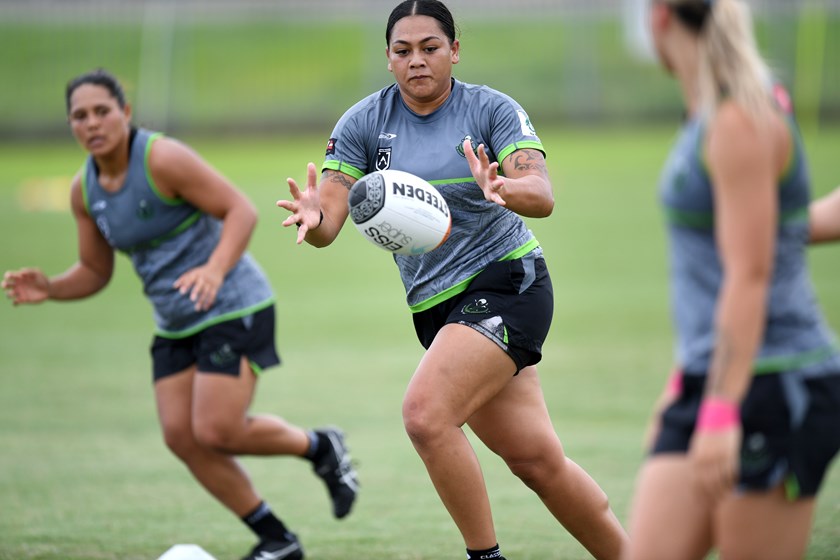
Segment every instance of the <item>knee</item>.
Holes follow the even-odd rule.
[[[224,453],[232,453],[236,452],[238,440],[237,431],[230,426],[217,423],[196,421],[194,427],[194,436],[197,443],[203,447]]]
[[[187,460],[192,454],[194,449],[197,447],[197,443],[190,429],[186,429],[177,427],[164,427],[163,432],[163,436],[164,442],[168,449],[176,456],[183,461]]]
[[[530,458],[514,458],[506,459],[506,463],[511,472],[521,480],[525,485],[534,490],[537,490],[549,483],[550,479],[559,474],[559,469],[562,469],[562,464],[558,465],[552,465],[551,462],[542,457],[532,457]]]
[[[519,454],[511,456],[502,456],[511,472],[516,476],[527,486],[533,490],[539,492],[543,489],[556,486],[559,481],[567,480],[569,473],[569,467],[568,460],[560,447],[548,446],[527,454]]]
[[[433,441],[435,437],[441,433],[442,427],[441,423],[435,414],[431,413],[430,408],[427,404],[423,403],[418,400],[407,398],[403,403],[402,412],[404,427],[409,438],[415,446],[424,446],[428,445]]]

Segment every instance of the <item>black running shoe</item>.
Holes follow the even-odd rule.
[[[295,535],[291,533],[287,533],[287,540],[278,541],[272,540],[262,540],[253,548],[249,554],[242,558],[242,560],[302,560],[304,557],[303,550]]]
[[[315,472],[326,484],[333,504],[333,512],[336,518],[341,519],[349,514],[357,495],[359,486],[357,474],[344,441],[344,435],[342,431],[336,428],[326,428],[315,431],[321,436],[326,437],[330,444],[330,448],[321,459],[314,463],[313,468]]]

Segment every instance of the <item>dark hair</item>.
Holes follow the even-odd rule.
[[[453,17],[450,11],[443,3],[438,0],[405,0],[394,8],[389,17],[386,28],[386,45],[390,45],[390,41],[393,29],[396,23],[402,18],[415,15],[429,16],[437,20],[444,34],[449,38],[450,42],[454,42],[456,38],[457,30]]]
[[[714,6],[714,0],[693,0],[688,2],[673,4],[672,8],[680,20],[687,26],[696,32],[701,32],[704,28],[710,16]]]
[[[82,85],[87,84],[97,85],[106,88],[114,99],[116,99],[120,107],[124,108],[126,103],[123,89],[116,77],[103,68],[97,68],[97,69],[87,72],[70,80],[67,84],[65,94],[66,109],[69,115],[71,104],[71,97],[74,91]]]

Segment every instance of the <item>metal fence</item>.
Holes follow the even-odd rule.
[[[0,0],[0,126],[0,138],[64,134],[62,86],[72,76],[96,66],[107,66],[125,81],[137,115],[147,125],[170,131],[254,131],[284,127],[326,126],[354,101],[391,81],[384,64],[384,24],[396,0]],[[448,0],[462,31],[463,60],[455,72],[463,80],[489,84],[516,97],[539,120],[602,122],[670,119],[681,110],[678,93],[655,65],[638,57],[639,11],[647,0]],[[751,0],[761,48],[780,75],[793,89],[806,124],[840,120],[840,0]]]

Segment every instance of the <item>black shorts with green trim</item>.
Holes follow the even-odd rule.
[[[190,336],[175,339],[155,336],[151,348],[153,364],[153,377],[155,381],[184,370],[195,364],[199,372],[224,374],[239,376],[241,358],[245,356],[257,372],[279,364],[280,358],[276,350],[275,333],[275,310],[273,305],[249,315],[212,325]]]
[[[493,262],[472,280],[466,290],[428,309],[415,313],[413,319],[416,333],[423,347],[428,349],[437,334],[444,325],[454,323],[466,325],[485,335],[510,356],[516,367],[515,375],[525,367],[538,363],[542,356],[542,345],[548,333],[553,313],[553,288],[544,258],[532,252],[519,259]]]
[[[791,374],[755,374],[740,410],[743,432],[738,489],[742,491],[765,491],[784,483],[789,499],[816,496],[831,462],[840,450],[840,374],[823,377],[805,378]],[[664,410],[661,419],[661,430],[653,446],[652,454],[686,453],[694,430],[699,406],[703,397],[706,375],[683,374],[682,392],[676,401]]]

